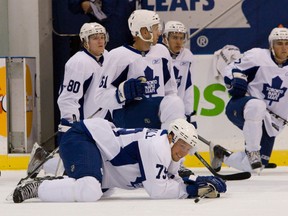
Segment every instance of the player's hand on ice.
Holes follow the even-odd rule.
[[[201,196],[212,198],[216,198],[220,196],[219,192],[220,193],[225,193],[227,189],[226,183],[220,178],[219,177],[209,176],[196,176],[192,175],[188,177],[184,177],[183,180],[186,185],[186,190],[188,194],[188,198],[203,197]]]
[[[199,187],[196,183],[196,181],[191,179],[190,176],[188,177],[184,177],[182,178],[183,182],[187,185],[186,187],[186,191],[188,194],[188,198],[194,198],[198,196],[198,191]],[[194,178],[196,177],[194,176],[193,176]]]
[[[145,77],[140,77],[136,79],[132,78],[121,83],[116,91],[116,98],[118,102],[118,103],[122,103],[125,101],[134,100],[132,99],[138,98],[142,98],[145,93],[145,89],[146,81]]]
[[[232,78],[230,89],[228,91],[232,97],[242,97],[246,95],[248,85],[247,80],[247,76],[244,74],[236,71],[234,72],[233,73],[233,80]]]

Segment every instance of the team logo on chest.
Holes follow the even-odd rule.
[[[179,70],[177,69],[178,68],[174,66],[173,70],[174,68],[174,72],[177,85],[177,87],[178,89],[181,84],[182,76],[179,76]]]
[[[281,86],[283,82],[280,78],[279,76],[276,77],[272,79],[272,83],[271,87],[269,84],[265,84],[264,83],[262,92],[265,96],[264,99],[270,101],[269,104],[271,107],[272,102],[279,102],[279,99],[283,97],[284,96],[287,89],[286,87],[282,87],[281,89]]]
[[[149,67],[147,67],[144,71],[145,76],[147,80],[146,84],[148,84],[145,87],[145,94],[151,96],[154,94],[157,94],[157,89],[158,89],[160,85],[159,84],[159,76],[154,76],[153,69],[152,69]]]

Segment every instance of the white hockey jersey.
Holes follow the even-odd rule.
[[[194,99],[193,80],[192,71],[193,63],[192,65],[193,59],[193,55],[190,50],[186,49],[188,48],[183,48],[180,52],[174,60],[174,58],[172,59],[173,69],[175,76],[176,81],[178,90],[178,96],[183,100],[185,107],[185,113],[186,115],[190,115],[194,110]]]
[[[178,176],[177,171],[180,165],[179,162],[173,162],[171,155],[171,147],[168,140],[166,130],[148,129],[127,129],[113,128],[113,125],[107,121],[99,118],[84,120],[83,122],[95,141],[101,153],[103,162],[103,173],[102,188],[111,188],[115,187],[130,190],[140,188],[144,188],[151,198],[186,198],[188,195],[186,191],[186,187],[181,178]]]
[[[244,53],[244,56],[240,60],[233,63],[229,65],[226,69],[226,74],[227,80],[232,79],[232,69],[239,69],[240,71],[248,76],[248,94],[262,100],[266,103],[267,109],[287,120],[288,116],[288,111],[287,107],[288,103],[288,94],[287,90],[288,86],[288,65],[287,61],[284,65],[277,65],[273,59],[274,58],[269,50],[267,49],[254,48]],[[276,119],[270,115],[267,111],[264,121],[265,125],[267,131],[270,136],[275,136],[280,133],[284,126],[283,121]]]
[[[95,57],[90,54],[89,52],[84,49],[84,51],[79,51],[69,59],[65,66],[65,71],[63,83],[60,88],[58,100],[58,105],[61,113],[61,117],[71,122],[73,121],[73,114],[75,115],[77,120],[79,120],[90,117],[100,108],[95,100],[94,94],[97,88],[100,78],[101,69],[103,61],[106,56],[108,52],[105,49],[103,56],[101,57],[99,62],[97,62]],[[105,117],[107,111],[101,110],[92,117]]]
[[[145,76],[147,80],[147,85],[145,88],[145,95],[147,98],[152,97],[163,97],[170,94],[177,94],[177,88],[175,79],[171,72],[171,58],[166,47],[161,44],[156,44],[155,46],[151,46],[151,49],[147,52],[141,52],[129,46],[122,46],[110,51],[105,60],[105,63],[103,67],[102,80],[96,93],[96,101],[99,101],[101,107],[107,109],[113,110],[122,108],[124,104],[119,104],[116,99],[116,90],[120,83],[131,78],[137,78],[141,76]]]

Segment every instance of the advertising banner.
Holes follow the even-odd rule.
[[[288,26],[287,8],[282,5],[287,5],[288,0],[277,1],[273,0],[185,0],[142,0],[141,3],[142,8],[156,11],[159,14],[162,21],[166,22],[170,20],[178,20],[185,24],[190,34],[196,33],[187,44],[187,48],[190,48],[194,54],[212,54],[217,50],[228,44],[234,45],[240,48],[241,52],[247,51],[253,47],[268,48],[268,36],[272,29],[281,24]]]

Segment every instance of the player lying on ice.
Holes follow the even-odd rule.
[[[270,49],[266,49],[254,48],[244,53],[243,57],[226,67],[226,75],[224,78],[228,91],[232,97],[226,107],[226,115],[231,122],[243,131],[245,142],[245,151],[233,153],[218,145],[211,146],[212,161],[211,165],[216,170],[220,170],[222,162],[230,166],[243,171],[255,171],[259,173],[263,168],[274,163],[268,164],[272,152],[276,137],[284,128],[287,123],[288,113],[287,105],[288,103],[288,63],[287,59],[288,53],[288,29],[283,27],[273,28],[268,38]]]
[[[192,198],[200,196],[208,192],[207,197],[214,198],[219,197],[219,193],[226,193],[226,184],[222,179],[212,176],[193,176],[183,179],[179,177],[177,172],[179,168],[180,159],[196,151],[197,139],[197,134],[193,125],[182,119],[177,119],[169,125],[169,130],[162,130],[143,128],[131,129],[115,128],[114,125],[103,119],[97,118],[80,121],[74,124],[70,130],[64,134],[60,144],[60,155],[63,161],[66,172],[68,176],[61,179],[49,178],[37,178],[23,185],[19,186],[14,190],[13,199],[14,203],[19,203],[31,198],[38,197],[43,201],[56,202],[91,202],[99,200],[106,189],[119,188],[130,190],[140,188],[144,188],[151,198],[156,199],[169,199]]]

